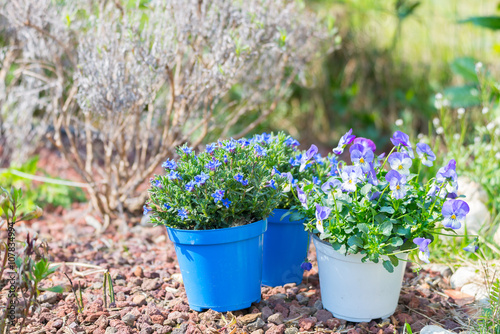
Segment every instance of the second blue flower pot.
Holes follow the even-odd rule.
[[[262,262],[263,258],[263,235],[267,227],[267,220],[262,220],[247,225],[229,228],[210,230],[183,230],[171,228],[167,228],[169,238],[175,245],[175,249],[182,275],[190,308],[196,311],[202,311],[206,309],[212,309],[219,312],[224,312],[238,310],[250,307],[253,302],[259,302],[261,297]]]
[[[281,219],[283,215],[290,210],[285,209],[275,209],[272,214],[268,219],[268,228],[264,236],[264,254],[262,280],[263,285],[273,286],[278,286],[290,283],[300,284],[302,282],[303,272],[301,265],[307,256],[308,248],[308,234],[304,229],[303,220],[297,221],[290,221],[288,216]]]

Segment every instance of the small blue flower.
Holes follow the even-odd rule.
[[[473,243],[472,243],[465,247],[463,249],[468,252],[475,253],[478,249],[479,248],[475,243],[474,241]]]
[[[271,142],[272,138],[272,136],[270,134],[264,133],[262,135],[262,140],[267,144],[269,144]]]
[[[188,155],[192,153],[193,151],[193,149],[189,147],[186,146],[180,149],[184,152],[184,153]]]
[[[271,176],[272,176],[276,175],[281,176],[281,172],[279,172],[279,170],[275,167],[273,167],[273,170],[271,172]]]
[[[233,139],[229,141],[224,147],[225,150],[229,152],[234,152],[236,150],[237,144],[236,146],[237,142]]]
[[[255,145],[254,148],[257,155],[257,156],[261,157],[262,156],[267,156],[267,154],[266,150],[259,145]]]
[[[214,158],[210,162],[205,165],[205,169],[206,168],[213,171],[222,164],[220,161]]]
[[[215,143],[211,143],[211,144],[206,145],[206,152],[209,154],[213,155],[213,151],[214,152],[216,148],[216,144]]]
[[[300,154],[298,154],[294,160],[294,158],[290,158],[290,163],[292,167],[300,166],[301,164],[302,155]]]
[[[321,181],[318,177],[314,176],[313,177],[312,182],[314,183],[312,184],[319,185],[321,184]]]
[[[324,164],[323,159],[320,153],[318,153],[314,155],[314,158],[315,162],[321,165],[323,165]]]
[[[226,154],[225,154],[223,158],[224,158],[224,163],[226,163],[227,165],[228,159],[228,158]]]
[[[188,191],[190,191],[190,192],[194,190],[196,183],[195,181],[191,181],[189,182],[185,185],[185,189]]]
[[[161,180],[157,179],[156,179],[152,181],[153,186],[160,188],[162,188],[162,185]]]
[[[163,207],[167,210],[169,210],[171,207],[169,204],[165,203],[164,202]]]
[[[307,260],[305,261],[301,264],[301,269],[305,270],[306,271],[310,271],[312,268],[312,264]]]
[[[224,190],[218,189],[212,194],[210,195],[214,198],[214,202],[216,203],[222,200],[225,192]]]
[[[170,170],[170,173],[166,175],[169,180],[174,180],[179,179],[177,180],[182,180],[182,178],[178,172],[172,170],[171,172]]]
[[[242,138],[237,141],[242,147],[250,146],[248,145],[250,145],[250,141],[249,140],[245,138]]]
[[[269,187],[270,187],[274,189],[278,189],[276,188],[276,184],[275,180],[271,179],[273,180],[270,180],[268,185],[266,186]]]
[[[285,140],[284,144],[285,143],[288,146],[293,146],[291,147],[298,146],[301,144],[299,142],[290,136]]]
[[[229,206],[231,203],[231,201],[227,199],[223,199],[222,202],[223,205],[227,207],[225,208],[229,208]]]
[[[143,208],[144,212],[143,210],[143,215],[147,215],[148,213],[152,211],[152,209],[148,208],[147,205],[144,205]]]
[[[178,210],[178,216],[183,220],[187,218],[188,218],[188,212],[183,208],[179,209]]]
[[[164,163],[163,161],[162,167],[166,169],[175,170],[177,167],[177,163],[173,160],[167,159]]]
[[[201,174],[195,176],[194,178],[194,182],[195,182],[197,186],[201,186],[205,184],[206,182],[210,177],[209,175],[203,172],[199,173]]]

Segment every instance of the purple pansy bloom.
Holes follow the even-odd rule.
[[[390,189],[392,192],[392,197],[396,199],[401,199],[405,197],[407,190],[406,180],[406,176],[399,173],[399,172],[395,170],[391,170],[385,175],[386,181],[390,182]]]
[[[173,171],[169,171],[171,172],[165,176],[170,180],[175,180],[177,179],[182,180],[182,178],[178,172],[171,170]]]
[[[370,170],[370,165],[373,161],[374,157],[374,153],[371,149],[367,148],[360,144],[354,144],[350,149],[352,163],[356,166],[360,166],[362,170],[366,173]]]
[[[459,229],[461,227],[461,223],[464,222],[466,216],[469,212],[469,206],[465,201],[452,199],[445,202],[442,207],[443,222],[442,223],[444,227],[455,229]]]
[[[436,156],[432,151],[429,145],[428,145],[424,143],[417,143],[416,148],[417,153],[423,165],[430,167],[433,166],[433,161],[436,160]]]
[[[334,190],[340,187],[341,183],[338,179],[334,178],[331,178],[325,182],[321,187],[322,191],[326,193],[326,192]]]
[[[395,152],[389,156],[388,161],[392,169],[397,171],[401,174],[405,175],[409,175],[410,174],[410,170],[409,170],[412,164],[412,159],[407,155],[403,153]]]
[[[227,207],[225,208],[229,208],[229,206],[232,202],[231,201],[227,199],[223,199],[222,202],[223,205]]]
[[[188,212],[183,208],[179,209],[178,210],[178,216],[181,217],[182,220],[186,219],[188,216]]]
[[[267,154],[266,150],[259,145],[255,145],[254,148],[255,152],[259,157],[262,156],[267,156]]]
[[[344,191],[350,192],[354,192],[356,189],[356,184],[362,181],[364,176],[361,167],[357,166],[347,166],[342,169],[341,174],[341,175],[343,182],[340,188]]]
[[[370,201],[375,200],[379,198],[381,194],[381,192],[377,191],[373,192],[370,192],[369,195],[369,199]]]
[[[162,167],[166,169],[175,170],[177,167],[177,163],[173,160],[167,159],[164,163],[163,161]]]
[[[301,265],[301,269],[306,271],[310,271],[312,268],[312,264],[310,262],[306,261],[304,261]]]
[[[298,186],[296,187],[297,191],[297,196],[303,207],[307,209],[308,208],[307,203],[307,196],[303,190]]]
[[[144,205],[143,208],[144,212],[143,210],[143,215],[147,215],[148,213],[152,211],[152,209],[148,208],[147,205]]]
[[[293,187],[297,185],[298,181],[298,180],[293,178],[293,175],[289,172],[285,173],[283,173],[282,172],[281,177],[286,178],[291,185]]]
[[[320,233],[324,233],[324,229],[323,222],[324,220],[328,219],[329,216],[332,210],[331,208],[319,205],[320,204],[316,203],[316,211],[315,213],[317,221],[316,223],[316,227]]]
[[[206,145],[206,151],[207,153],[212,155],[215,149],[216,149],[216,145],[215,143],[211,143],[211,144]]]
[[[474,241],[473,243],[472,243],[462,249],[466,250],[465,251],[474,253],[475,252],[478,250],[478,246],[477,246]]]
[[[184,153],[188,155],[192,153],[193,152],[192,148],[185,146],[187,147],[182,147],[181,149]]]
[[[422,238],[416,238],[412,240],[415,244],[419,246],[419,259],[423,261],[424,262],[429,263],[429,255],[430,253],[428,247],[431,241],[430,239]]]
[[[304,170],[307,164],[318,152],[318,148],[314,144],[306,151],[305,155],[301,156],[301,160],[300,162],[301,164],[299,170],[301,172]]]
[[[368,182],[376,187],[378,184],[377,174],[374,168],[374,164],[372,163],[370,163],[369,168],[367,175]]]
[[[225,192],[224,190],[218,189],[212,194],[210,195],[214,198],[214,202],[217,203],[217,202],[222,200]]]
[[[205,165],[205,169],[206,168],[213,171],[222,164],[220,161],[214,158],[211,161]]]
[[[453,159],[451,159],[446,166],[439,169],[436,176],[436,182],[431,188],[427,195],[430,196],[436,196],[439,191],[439,196],[443,198],[449,197],[452,198],[456,197],[456,192],[458,191],[458,187],[456,170],[456,161]],[[441,191],[439,189],[443,187]]]
[[[409,140],[409,136],[406,134],[400,131],[396,131],[390,139],[394,146],[400,146],[400,145],[411,148],[412,146]]]
[[[366,148],[370,149],[373,152],[375,152],[376,148],[376,146],[372,140],[365,138],[362,137],[358,137],[354,139],[353,144],[360,144]]]
[[[197,183],[195,181],[191,181],[189,182],[185,185],[185,189],[190,192],[194,190],[195,186]]]
[[[374,159],[374,168],[378,168],[381,167],[382,163],[383,159],[384,161],[385,156],[385,152],[381,154]]]
[[[346,146],[352,142],[356,137],[357,136],[352,135],[352,129],[350,129],[347,133],[342,136],[339,142],[337,147],[333,149],[333,153],[337,154],[338,155],[343,153],[345,146]]]

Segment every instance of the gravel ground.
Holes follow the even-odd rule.
[[[26,333],[65,333],[119,334],[136,333],[146,334],[257,333],[389,333],[402,332],[405,322],[411,323],[414,334],[428,324],[436,324],[456,332],[463,331],[469,316],[478,310],[472,297],[451,289],[449,282],[450,271],[438,266],[415,273],[408,267],[405,274],[403,287],[396,313],[388,319],[380,319],[366,323],[351,323],[333,317],[331,313],[322,308],[314,248],[311,244],[309,259],[313,262],[313,270],[306,273],[302,285],[289,284],[282,287],[262,287],[262,301],[245,310],[225,313],[219,313],[211,310],[199,313],[189,309],[173,245],[168,239],[165,228],[148,226],[132,219],[127,222],[117,221],[103,233],[99,233],[102,227],[99,221],[90,215],[87,204],[75,204],[71,210],[61,210],[45,214],[42,219],[29,225],[22,223],[17,227],[17,238],[21,239],[27,233],[37,233],[40,239],[48,240],[52,262],[92,264],[108,269],[113,280],[117,304],[106,308],[103,302],[103,273],[98,273],[82,276],[78,275],[89,268],[63,264],[49,281],[45,282],[46,286],[64,284],[69,291],[62,294],[47,292],[39,297],[40,306],[30,319]],[[83,313],[79,314],[69,282],[63,273],[68,274],[75,285],[81,284],[84,303]],[[0,294],[0,305],[6,305],[6,287]]]

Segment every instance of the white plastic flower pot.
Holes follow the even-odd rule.
[[[362,254],[344,255],[334,250],[330,244],[321,240],[313,234],[313,239],[316,249],[322,302],[325,309],[331,312],[335,317],[355,322],[368,322],[373,319],[382,318],[387,318],[395,312],[398,303],[406,262],[401,260],[393,273],[389,273],[383,266],[381,261],[377,264],[369,261],[361,263]],[[407,252],[398,257],[407,260]]]

